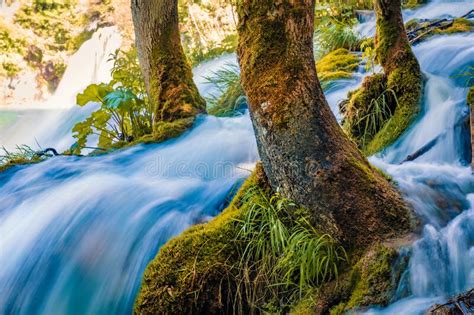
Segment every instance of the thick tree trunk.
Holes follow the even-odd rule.
[[[375,241],[400,235],[410,229],[409,211],[397,191],[374,169],[351,141],[346,137],[329,108],[317,77],[313,49],[314,0],[241,0],[239,9],[239,40],[238,53],[243,87],[248,97],[251,115],[264,168],[272,187],[288,197],[312,210],[316,224],[323,230],[334,234],[348,246],[361,248]]]
[[[199,93],[193,81],[191,69],[187,61],[180,41],[178,11],[178,5],[177,0],[132,0],[131,5],[139,59],[150,99],[156,108],[155,122],[162,121],[171,121],[182,118],[192,117],[205,111],[205,102]]]
[[[417,61],[412,51],[404,25],[401,9],[401,0],[374,0],[374,6],[376,14],[376,49],[378,61],[384,69],[386,75],[388,75],[395,69],[401,66],[406,66],[407,61],[409,64],[415,63],[416,67],[413,72],[420,71]]]

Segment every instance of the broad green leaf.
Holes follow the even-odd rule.
[[[87,87],[83,92],[84,93],[79,93],[76,97],[76,103],[80,106],[85,106],[87,103],[91,102],[95,102],[104,103],[104,97],[109,93],[113,91],[113,89],[110,85],[101,83],[103,84],[92,84]]]

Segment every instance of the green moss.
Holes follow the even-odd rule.
[[[470,32],[473,30],[474,26],[474,22],[464,18],[458,18],[453,21],[452,25],[446,28],[437,29],[433,32],[436,34],[452,34],[457,33]]]
[[[323,86],[326,86],[328,82],[337,80],[342,79],[347,79],[352,77],[353,73],[359,66],[361,61],[359,57],[348,50],[343,48],[331,52],[319,60],[316,64],[317,71],[319,79]]]
[[[382,245],[376,245],[363,256],[352,268],[344,284],[350,291],[345,300],[331,308],[330,314],[343,314],[347,311],[366,306],[375,305],[381,305],[383,306],[388,304],[399,279],[394,279],[394,275],[392,271],[395,262],[399,256],[395,249]]]
[[[468,105],[472,107],[474,106],[474,86],[472,87],[471,87],[467,97]]]
[[[155,142],[162,142],[172,138],[176,138],[189,129],[193,124],[195,120],[195,117],[190,117],[179,119],[169,122],[160,121],[155,124],[152,137],[146,136],[142,139],[146,141],[149,139]]]
[[[145,272],[141,289],[135,304],[135,314],[162,314],[221,313],[230,306],[226,303],[232,303],[235,297],[230,295],[236,289],[229,286],[227,279],[236,275],[239,271],[235,268],[237,260],[237,252],[231,245],[231,240],[235,239],[238,232],[236,220],[242,218],[246,205],[241,203],[242,197],[246,191],[259,184],[258,169],[244,184],[228,208],[209,223],[194,226],[189,229],[163,246],[154,260],[150,263]]]
[[[423,80],[419,64],[411,49],[407,38],[399,36],[400,32],[405,32],[404,28],[394,16],[386,16],[381,12],[377,11],[377,32],[376,51],[377,59],[384,69],[384,74],[377,74],[366,79],[360,89],[349,94],[350,100],[346,103],[346,108],[342,111],[344,115],[344,128],[351,138],[355,140],[366,155],[371,155],[380,151],[394,142],[411,124],[419,111],[422,94]]]
[[[8,160],[6,163],[0,164],[0,172],[3,172],[15,166],[21,165],[38,163],[42,161],[43,159],[39,157],[35,157],[37,158],[17,158]]]
[[[416,117],[420,109],[420,104],[422,96],[423,81],[417,60],[413,60],[397,68],[388,76],[387,85],[387,89],[393,91],[397,98],[397,102],[396,107],[392,116],[384,125],[382,129],[376,134],[370,143],[363,148],[367,155],[372,155],[387,147],[400,137],[405,130],[409,127]]]
[[[356,55],[352,53],[346,49],[342,48],[331,52],[319,60],[316,64],[317,69],[319,74],[320,73],[339,71],[344,71],[351,72],[355,71],[358,67],[360,63],[360,58]]]
[[[427,3],[428,3],[428,0],[404,0],[406,1],[402,1],[402,4],[405,9],[412,9],[418,7]]]

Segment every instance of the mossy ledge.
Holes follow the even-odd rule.
[[[164,245],[155,258],[148,266],[144,275],[142,286],[136,301],[134,312],[138,314],[206,314],[229,313],[232,308],[233,296],[231,296],[235,289],[229,280],[236,277],[238,270],[234,267],[239,258],[237,251],[230,246],[232,240],[236,238],[238,232],[236,220],[241,219],[246,207],[241,201],[245,192],[255,186],[267,187],[263,169],[258,165],[255,171],[247,180],[241,188],[227,209],[208,223],[194,226]]]
[[[361,62],[360,57],[346,49],[341,48],[331,52],[316,62],[316,66],[319,79],[323,86],[331,81],[342,79],[348,79],[352,77],[353,73],[359,66]]]
[[[407,266],[408,260],[406,256],[400,255],[396,248],[391,245],[379,243],[374,245],[366,251],[362,257],[354,261],[342,275],[336,280],[327,284],[318,291],[301,300],[299,304],[295,306],[290,315],[318,314],[324,314],[339,315],[346,314],[348,311],[361,310],[373,305],[384,306],[389,303],[397,286],[403,272]]]

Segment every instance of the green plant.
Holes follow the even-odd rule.
[[[39,162],[51,156],[50,154],[44,153],[41,151],[36,151],[27,145],[16,146],[16,151],[10,151],[3,147],[2,146],[3,154],[0,154],[0,172],[6,170],[6,169],[15,165]]]
[[[321,20],[321,22],[315,31],[315,39],[317,43],[317,54],[320,56],[326,55],[330,52],[339,48],[344,48],[352,51],[358,49],[360,44],[360,39],[358,33],[354,30],[353,26],[357,21],[354,19],[343,19],[342,21],[331,17],[326,17]]]
[[[249,209],[242,219],[238,221],[239,231],[236,240],[237,244],[243,244],[239,266],[240,274],[239,296],[243,296],[247,302],[255,308],[260,308],[269,302],[278,304],[276,308],[281,309],[287,307],[313,289],[338,276],[338,264],[346,259],[345,251],[330,235],[318,233],[306,218],[306,210],[298,207],[291,201],[277,194],[269,198],[259,187],[246,191],[242,202],[249,204]]]
[[[112,73],[112,80],[106,84],[91,84],[81,93],[77,95],[76,99],[78,106],[85,106],[91,102],[100,104],[100,108],[95,111],[87,118],[73,127],[73,135],[77,140],[72,153],[80,153],[81,149],[85,147],[89,136],[94,134],[99,137],[99,146],[107,148],[118,142],[130,142],[141,137],[152,133],[153,110],[146,94],[135,50],[125,52],[118,50],[110,57],[114,62]]]
[[[474,66],[470,66],[463,72],[456,76],[457,77],[464,78],[465,80],[465,84],[467,87],[471,87],[474,86]]]
[[[212,73],[210,76],[205,77],[206,83],[214,86],[218,89],[219,95],[212,95],[206,98],[208,106],[208,113],[217,116],[232,116],[239,115],[241,110],[246,104],[246,99],[240,83],[240,75],[238,66],[234,64],[227,64],[224,68]]]
[[[385,89],[378,97],[371,100],[367,108],[364,110],[365,114],[359,116],[355,124],[359,129],[358,134],[362,144],[364,146],[373,139],[373,137],[377,134],[388,119],[393,116],[393,104],[398,105],[398,99],[396,93],[391,89]]]
[[[372,73],[375,73],[375,65],[377,64],[376,59],[376,54],[375,43],[373,38],[369,38],[364,40],[363,40],[360,45],[360,49],[362,50],[362,58],[366,58],[366,65],[365,67],[366,71],[372,71]]]

